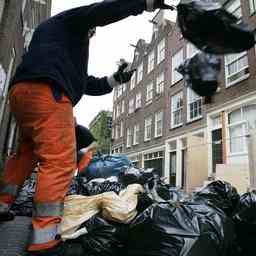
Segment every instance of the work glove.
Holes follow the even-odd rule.
[[[165,4],[165,0],[153,0],[153,4],[153,9],[166,9],[173,10],[175,9],[174,6]],[[148,3],[152,1],[152,0],[150,1],[151,0],[147,0],[148,4],[150,4]]]
[[[121,84],[129,82],[132,76],[135,71],[135,69],[129,71],[125,71],[125,70],[128,66],[128,63],[126,62],[122,62],[124,63],[121,63],[117,71],[112,76],[108,78],[108,82],[111,87],[114,87]]]

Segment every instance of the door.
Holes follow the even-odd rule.
[[[223,151],[222,134],[222,130],[221,128],[213,131],[212,132],[212,159],[213,169],[213,173],[216,173],[216,164],[223,164]]]

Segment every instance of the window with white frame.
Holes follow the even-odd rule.
[[[130,82],[130,90],[134,89],[134,88],[136,84],[136,71],[135,71],[132,76]]]
[[[164,91],[164,72],[163,72],[157,76],[156,83],[156,93],[159,94],[163,93]]]
[[[201,97],[194,92],[191,88],[187,88],[187,120],[189,121],[193,121],[198,119],[202,117],[202,97]]]
[[[242,80],[247,78],[249,75],[249,69],[247,52],[242,52],[242,53],[226,55],[225,58],[225,69],[226,87],[228,87]],[[234,1],[229,1],[225,6],[225,8],[239,19],[238,23],[243,20],[242,19],[242,14],[241,1],[239,0],[232,0]]]
[[[146,90],[146,102],[149,103],[152,101],[153,97],[153,82],[152,82],[148,84]]]
[[[246,137],[248,134],[250,129],[255,129],[256,127],[256,105],[250,105],[241,108],[232,112],[228,114],[229,138],[230,144],[230,154],[246,153],[247,151],[247,137]]]
[[[121,105],[121,113],[124,113],[125,111],[125,102],[126,101],[122,100]]]
[[[123,90],[123,85],[122,84],[118,86],[118,97],[122,96]]]
[[[122,85],[122,95],[126,90],[126,83],[125,83],[123,84]]]
[[[132,132],[131,128],[127,128],[127,148],[131,147],[132,143]]]
[[[115,134],[115,138],[118,139],[119,139],[120,132],[119,134],[120,130],[118,123],[115,128],[116,128]]]
[[[115,126],[113,126],[112,129],[112,139],[115,139]]]
[[[136,124],[134,127],[133,143],[133,145],[135,145],[139,144],[140,127],[139,124]]]
[[[149,53],[148,60],[148,73],[149,73],[154,69],[154,65],[155,57],[154,48],[150,54]]]
[[[138,66],[137,75],[137,84],[142,80],[143,76],[143,63],[142,63]]]
[[[130,114],[134,112],[134,98],[133,98],[129,100],[129,109],[128,113]]]
[[[234,0],[232,1],[228,1],[226,5],[224,7],[227,11],[231,13],[239,19],[238,23],[239,22],[242,20],[242,14],[241,1],[239,0]]]
[[[174,128],[179,126],[183,124],[183,120],[182,116],[183,110],[183,92],[180,92],[175,95],[171,97],[171,127]]]
[[[124,124],[122,120],[120,123],[120,137],[123,137],[124,128]]]
[[[141,99],[142,95],[141,97],[141,92],[140,92],[136,94],[136,100],[135,105],[135,109],[139,109],[141,106]]]
[[[162,136],[163,128],[163,111],[158,111],[160,112],[155,113],[155,137],[159,137]]]
[[[184,59],[183,53],[183,49],[182,49],[177,52],[177,53],[172,56],[172,84],[174,84],[182,79],[182,75],[178,72],[176,71],[176,67],[177,68],[183,63]]]
[[[256,11],[256,0],[249,0],[250,12],[250,14],[254,14]]]
[[[114,121],[116,117],[116,111],[114,106],[113,111],[112,117],[113,121]]]
[[[249,75],[249,68],[247,52],[242,52],[244,53],[226,55],[225,58],[225,71],[226,83],[226,87],[228,87],[242,80],[247,78]]]
[[[187,43],[186,48],[186,56],[187,58],[191,58],[199,52],[199,49],[195,47],[192,43]]]
[[[145,119],[145,123],[144,136],[144,141],[148,141],[151,140],[152,130],[152,117],[147,117],[149,118]]]
[[[161,63],[165,58],[165,39],[166,38],[162,39],[159,43],[157,47],[157,64]]]
[[[120,104],[121,103],[117,104],[116,113],[116,118],[118,118],[120,116],[121,112],[121,108]]]

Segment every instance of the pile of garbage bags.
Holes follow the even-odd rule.
[[[253,247],[256,240],[256,192],[251,192],[240,196],[231,184],[221,181],[215,181],[209,184],[198,192],[189,195],[178,189],[171,187],[159,176],[157,171],[153,169],[139,169],[131,166],[120,169],[118,175],[102,178],[93,179],[79,176],[75,177],[71,190],[70,195],[66,197],[61,233],[65,248],[65,256],[115,256],[119,255],[130,256],[205,256],[247,256],[252,255]],[[32,215],[32,196],[34,187],[27,184],[35,184],[35,179],[26,183],[21,193],[24,200],[24,205],[20,199],[16,202],[14,209],[17,215]]]

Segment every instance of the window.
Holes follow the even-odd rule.
[[[165,39],[162,39],[162,42],[161,40],[157,47],[157,64],[158,64],[164,60],[165,58]]]
[[[134,98],[133,98],[129,100],[129,109],[128,113],[130,114],[134,112]]]
[[[187,91],[187,102],[188,106],[187,107],[188,111],[187,116],[188,114],[187,119],[189,121],[193,121],[198,119],[202,117],[202,98],[193,91],[192,89],[188,88]]]
[[[114,96],[113,97],[115,102],[117,99],[117,88],[115,86],[114,91]]]
[[[121,112],[121,108],[120,104],[117,104],[116,113],[116,118],[118,118],[120,116]]]
[[[115,118],[116,114],[114,113],[116,113],[115,108],[114,106],[113,110],[112,119],[115,120]]]
[[[228,1],[228,2],[224,7],[224,8],[238,18],[240,20],[237,22],[240,22],[242,18],[242,11],[241,4],[240,0],[234,0],[232,1]]]
[[[151,83],[147,85],[146,92],[146,102],[149,103],[152,101],[153,97],[153,84],[151,81]]]
[[[138,67],[137,82],[137,84],[142,80],[143,76],[143,63],[141,63]]]
[[[155,137],[159,137],[162,136],[163,126],[163,113],[164,112],[160,111],[156,113],[155,116]]]
[[[175,95],[171,98],[171,127],[174,128],[179,126],[183,124],[182,114],[183,106],[183,92],[181,92]]]
[[[112,129],[112,139],[115,139],[115,126],[113,126]]]
[[[126,101],[122,100],[121,105],[121,113],[124,113],[125,111],[125,102]]]
[[[164,91],[164,72],[161,73],[161,74],[157,76],[157,78],[156,83],[157,81],[156,88],[156,93],[159,94],[163,93]]]
[[[6,73],[4,69],[0,63],[0,98],[1,98],[4,92],[5,83],[6,79]]]
[[[149,141],[151,139],[152,125],[152,117],[148,117],[150,118],[145,119],[145,126],[144,137],[144,141]]]
[[[123,137],[124,125],[122,120],[120,123],[120,137]]]
[[[195,47],[192,43],[187,43],[186,50],[186,56],[187,58],[191,58],[199,52],[199,49]]]
[[[250,12],[250,14],[254,14],[256,11],[256,0],[249,0]]]
[[[136,79],[136,72],[134,72],[131,78],[130,86],[130,90],[131,90],[135,87]]]
[[[115,134],[115,138],[118,139],[120,134],[119,131],[120,133],[120,128],[119,127],[121,126],[117,125],[116,125],[115,129],[116,128]]]
[[[124,84],[126,83],[122,84],[122,95],[126,90],[126,84]]]
[[[226,87],[228,87],[242,80],[247,78],[249,75],[249,68],[248,61],[247,52],[242,52],[244,53],[226,55],[225,58],[225,71],[226,83]]]
[[[133,141],[133,145],[135,145],[139,144],[139,134],[140,136],[139,132],[140,134],[140,129],[139,124],[138,124],[134,126],[134,132]]]
[[[177,68],[183,63],[183,49],[181,49],[181,50],[177,52],[177,53],[173,55],[172,60],[172,84],[174,84],[180,80],[182,79],[182,75],[175,70]]]
[[[139,109],[141,106],[141,93],[137,93],[139,94],[136,94],[136,100],[135,105],[135,109]]]
[[[154,65],[155,57],[154,50],[151,50],[153,51],[149,54],[148,59],[148,73],[149,73],[154,69]]]
[[[228,87],[242,80],[247,78],[249,75],[249,68],[248,61],[247,52],[242,52],[244,53],[226,55],[225,58],[225,71],[226,83],[226,87]],[[240,0],[234,0],[225,5],[225,8],[239,19],[239,23],[242,19],[242,13],[241,4]]]
[[[249,105],[251,106],[246,106],[232,112],[228,115],[229,134],[230,142],[230,154],[243,153],[247,152],[246,136],[249,132],[250,129],[255,129],[256,127],[256,105]]]
[[[131,147],[132,143],[132,132],[131,128],[127,128],[127,148]]]
[[[122,94],[122,89],[123,91],[122,87],[123,89],[122,85],[118,85],[117,90],[117,98],[121,96]]]

